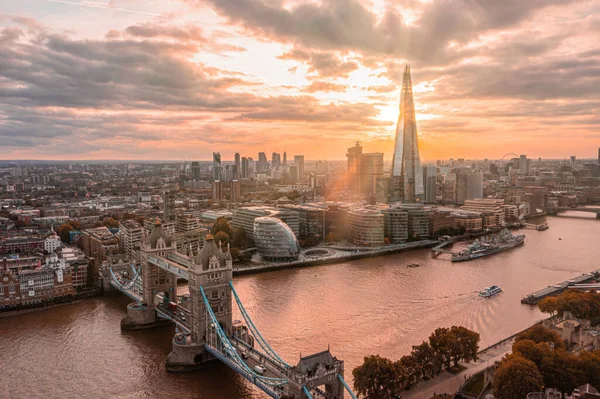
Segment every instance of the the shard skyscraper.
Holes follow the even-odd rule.
[[[424,193],[422,169],[420,162],[418,143],[418,137],[411,81],[410,68],[407,64],[404,71],[400,102],[400,113],[397,124],[395,145],[390,182],[390,202],[402,201],[405,203],[415,203],[423,200]]]

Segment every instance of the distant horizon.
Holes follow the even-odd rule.
[[[128,163],[164,163],[179,164],[195,162],[199,162],[212,164],[212,159],[195,159],[189,160],[157,159],[153,160],[139,159],[0,159],[0,164],[9,163],[25,163],[30,162],[41,163],[45,162],[54,163]],[[487,159],[489,161],[501,161],[501,158],[479,158],[454,157],[450,158],[428,159],[422,160],[422,164],[440,161],[445,161],[463,159],[466,161],[483,161]],[[347,159],[311,159],[305,157],[305,162],[325,161],[332,162],[347,162]],[[542,161],[557,161],[570,160],[570,155],[562,158],[547,158],[541,157]],[[576,161],[585,160],[589,160],[598,161],[598,157],[576,157]],[[234,163],[234,158],[228,159],[222,157],[222,163]],[[538,160],[540,157],[533,157],[527,156],[528,159],[534,160]],[[291,161],[288,157],[288,165],[293,165],[293,155]],[[384,155],[384,162],[391,163],[392,159],[386,159]],[[503,161],[508,161],[513,158],[506,157]],[[271,162],[269,156],[267,161]],[[256,161],[257,157],[252,158]]]
[[[291,148],[311,159],[343,158],[347,148],[360,140],[366,152],[381,152],[391,160],[399,108],[403,69],[410,64],[421,159],[466,158],[500,158],[504,153],[543,154],[547,158],[563,158],[562,153],[594,157],[599,144],[600,56],[596,38],[600,24],[598,2],[489,2],[484,5],[463,0],[390,2],[385,0],[310,1],[306,2],[195,0],[151,1],[112,0],[103,5],[77,1],[4,1],[0,6],[0,140],[3,156],[12,159],[62,159],[103,160],[193,158],[209,159],[214,150],[229,158],[237,151],[255,154],[263,148]]]

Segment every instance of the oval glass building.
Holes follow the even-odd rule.
[[[254,228],[255,244],[260,254],[264,259],[271,260],[292,260],[297,259],[300,251],[299,244],[291,228],[279,219],[272,217],[259,217],[254,220]]]

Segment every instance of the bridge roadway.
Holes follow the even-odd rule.
[[[307,398],[328,398],[330,395],[315,387],[300,386],[290,374],[289,366],[283,362],[264,340],[258,331],[253,331],[254,342],[258,342],[265,352],[261,352],[240,339],[230,336],[219,327],[215,331],[215,327],[207,329],[204,346],[205,350],[237,372],[273,398],[278,398],[291,390],[295,392],[304,392]],[[166,302],[163,294],[156,294],[156,304],[155,311],[159,317],[170,320],[176,324],[183,340],[188,340],[191,336],[191,311],[188,307],[192,303],[177,297],[177,308],[175,309]],[[167,258],[153,255],[148,255],[147,262],[186,280],[189,280],[189,258],[180,254],[169,254]],[[115,276],[111,269],[112,279],[111,284],[117,289],[133,298],[140,304],[143,300],[138,292],[132,292],[132,289],[137,291],[141,278],[140,270],[135,273],[133,280],[127,283],[119,276]],[[201,285],[200,290],[207,311],[206,316],[212,322],[211,326],[220,325],[212,311],[211,307]],[[341,381],[352,398],[357,398],[339,374],[334,376]],[[245,311],[230,281],[230,286],[241,310]],[[264,372],[260,373],[255,370],[258,365],[264,368]],[[253,323],[244,316],[245,320],[255,329]]]

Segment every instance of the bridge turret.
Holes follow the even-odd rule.
[[[128,316],[122,320],[121,325],[123,329],[133,329],[148,328],[157,325],[164,325],[165,321],[157,320],[155,308],[157,305],[155,296],[159,293],[163,293],[165,299],[170,301],[177,298],[177,280],[176,276],[149,263],[148,256],[165,257],[171,253],[176,252],[176,243],[173,237],[164,230],[161,221],[157,219],[149,236],[144,235],[143,240],[140,246],[140,260],[142,271],[142,301],[141,305],[128,307]]]
[[[221,244],[216,243],[213,236],[208,234],[203,247],[196,256],[192,258],[188,269],[190,301],[190,324],[191,332],[188,345],[174,344],[173,350],[167,360],[167,369],[174,371],[194,369],[199,368],[212,359],[211,355],[204,350],[207,328],[211,328],[207,319],[207,310],[200,292],[200,287],[202,287],[219,324],[225,333],[229,335],[232,331],[232,295],[229,283],[232,278],[232,258],[229,251],[224,252]]]

